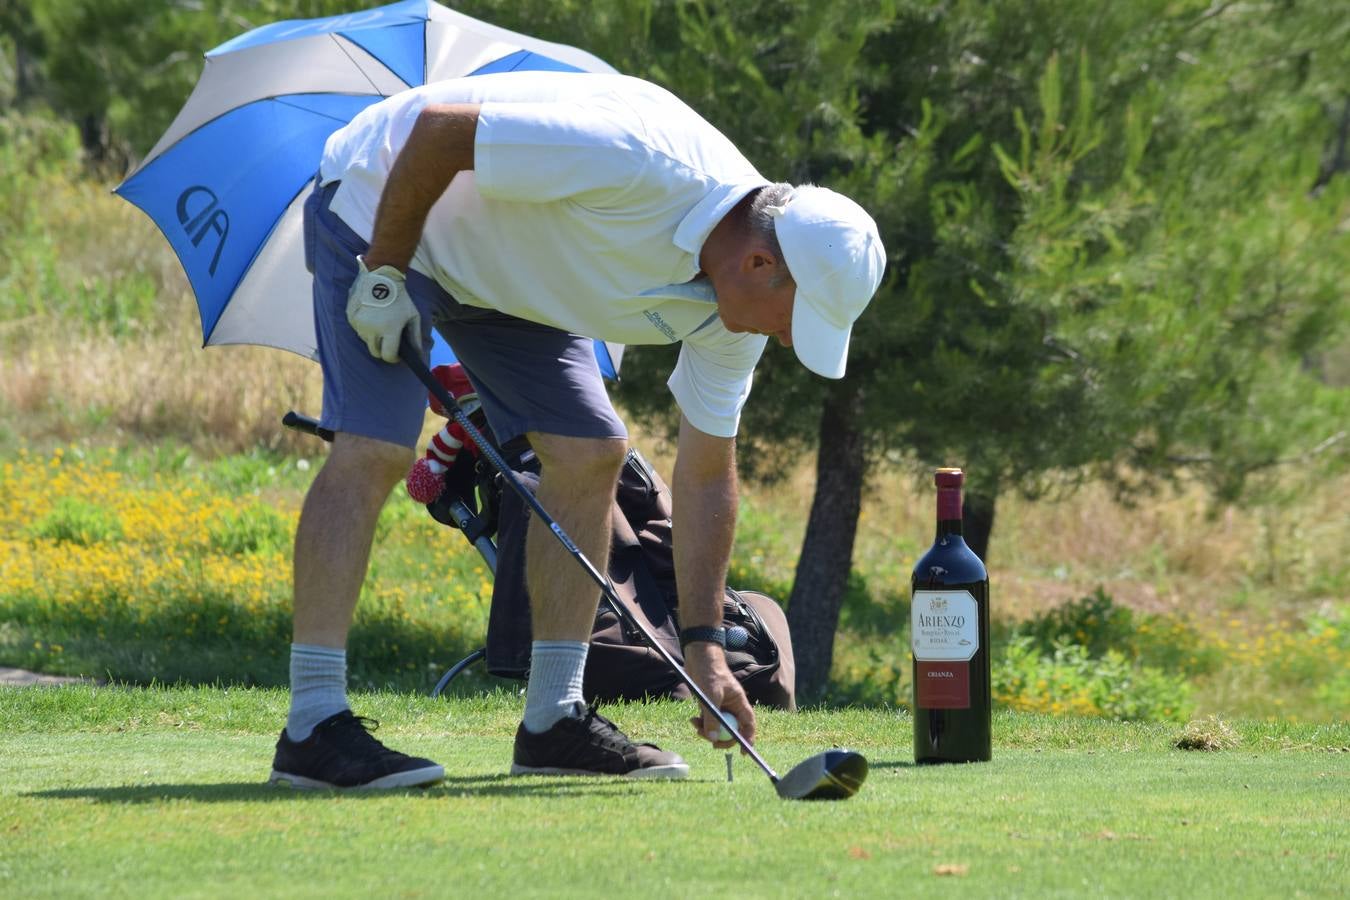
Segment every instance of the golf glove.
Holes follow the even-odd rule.
[[[349,292],[346,312],[349,323],[366,344],[371,355],[390,363],[399,363],[400,338],[404,331],[408,331],[415,341],[420,337],[420,315],[407,292],[404,273],[391,266],[381,266],[372,272],[367,270],[364,259],[358,256],[359,273]]]

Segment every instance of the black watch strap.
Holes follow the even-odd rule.
[[[725,648],[726,644],[726,631],[725,627],[701,626],[681,629],[679,637],[681,648],[693,642],[711,642]]]

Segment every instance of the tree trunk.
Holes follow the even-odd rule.
[[[847,379],[832,386],[827,396],[820,421],[816,487],[787,614],[795,654],[798,697],[809,701],[818,698],[826,687],[832,662],[834,636],[850,572],[865,472],[864,437],[860,422],[861,387]]]
[[[15,89],[15,106],[20,108],[34,91],[32,72],[33,65],[30,54],[25,47],[26,37],[21,33],[15,43],[15,70],[16,74]]]
[[[987,552],[995,516],[997,491],[987,493],[969,493],[964,497],[962,523],[963,536],[970,549],[983,561],[987,561]]]
[[[89,113],[79,119],[82,145],[88,156],[94,163],[102,163],[108,159],[109,137],[106,118],[101,114]]]

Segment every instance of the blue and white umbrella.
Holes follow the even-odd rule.
[[[303,264],[302,213],[327,137],[365,108],[387,96],[431,81],[511,70],[616,71],[597,57],[572,47],[538,40],[475,20],[428,0],[406,0],[370,10],[326,18],[280,22],[254,29],[208,52],[204,71],[183,109],[149,154],[115,192],[148,214],[173,247],[194,291],[200,311],[205,345],[244,343],[278,347],[312,358],[317,355],[311,300],[311,277]],[[597,357],[606,376],[616,377],[623,347],[596,341]],[[449,362],[453,357],[438,337],[432,363]]]

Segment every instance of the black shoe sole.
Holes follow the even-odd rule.
[[[523,775],[550,775],[604,777],[616,777],[638,779],[669,779],[674,780],[683,779],[688,776],[688,765],[684,763],[657,766],[635,769],[625,773],[613,773],[540,766],[527,766],[514,762],[509,773],[514,776]]]
[[[374,790],[429,786],[441,781],[444,777],[444,768],[438,765],[393,773],[363,784],[344,787],[326,782],[272,769],[268,783],[279,786],[302,790]]]

